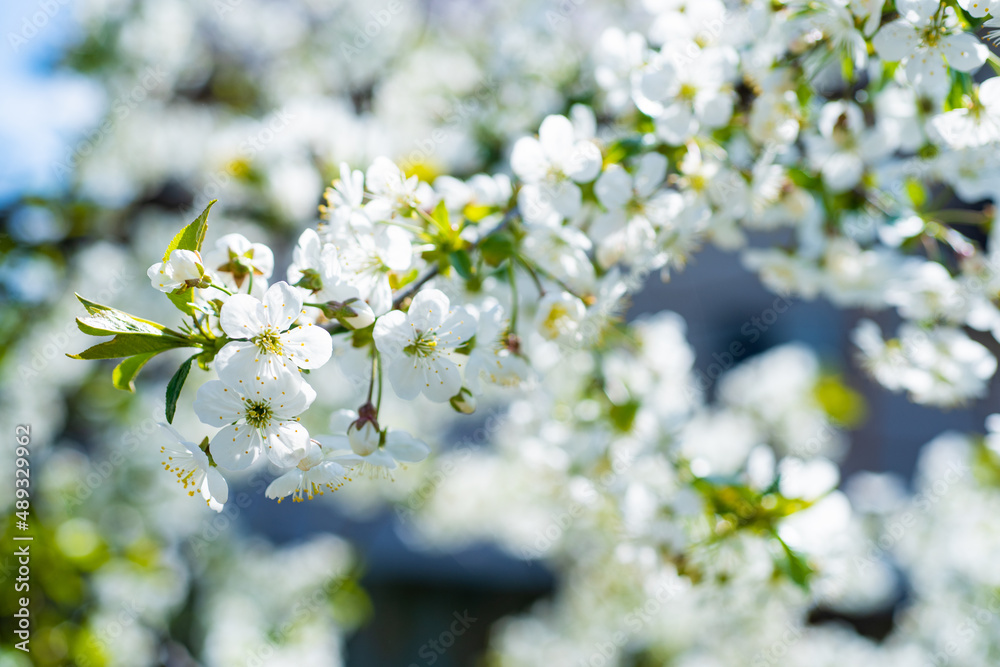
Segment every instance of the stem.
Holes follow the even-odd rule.
[[[416,234],[424,234],[425,230],[421,228],[414,225],[410,225],[402,222],[389,220],[385,220],[380,223],[390,225],[397,226],[410,232]]]
[[[508,262],[508,272],[509,280],[512,296],[511,316],[510,327],[511,331],[516,332],[517,321],[519,309],[519,301],[516,283],[516,278],[513,262]]]
[[[366,403],[371,404],[376,375],[377,352],[373,347],[371,358],[372,361],[371,366],[371,376],[367,396]]]
[[[454,230],[448,227],[442,222],[437,220],[421,209],[415,207],[415,211],[428,222],[444,233],[448,235],[454,234]]]
[[[539,293],[539,297],[545,297],[546,292],[537,274],[533,268],[522,256],[519,255],[515,257],[527,271],[531,277],[537,288]]]
[[[439,266],[435,264],[421,276],[405,287],[396,297],[393,301],[393,309],[398,309],[404,300],[414,294],[427,282],[438,274],[439,270]]]
[[[424,274],[405,287],[394,297],[392,307],[394,309],[398,309],[404,300],[414,294],[427,282],[437,275],[440,269],[439,265],[435,264],[427,269]],[[473,243],[469,245],[469,249],[473,249],[477,247],[483,238],[501,229],[510,223],[518,214],[518,210],[515,205],[505,213],[503,220],[487,233],[483,234]],[[418,209],[419,214],[420,213],[432,221],[434,220]]]
[[[248,288],[248,294],[252,294],[253,288],[253,274],[254,272],[252,266],[248,274],[249,281]]]
[[[233,293],[229,291],[229,290],[219,286],[214,283],[211,283],[210,286],[232,297]]]
[[[941,209],[943,210],[933,211],[925,214],[925,216],[937,220],[944,222],[952,222],[972,224],[983,224],[990,218],[982,212],[962,209]]]
[[[987,57],[987,61],[989,64],[997,74],[1000,74],[1000,57],[995,52],[989,51]]]
[[[200,319],[196,316],[192,315],[192,318],[196,325],[199,330],[208,339],[215,338],[206,327],[204,321]]]
[[[378,368],[378,389],[376,407],[376,415],[380,411],[382,399],[382,391],[384,383],[383,365],[381,361],[380,354],[376,348],[374,358],[377,362]]]
[[[534,269],[538,271],[541,275],[555,283],[565,291],[584,302],[584,298],[562,281],[540,266],[535,265]],[[527,266],[527,261],[519,254],[518,259]]]

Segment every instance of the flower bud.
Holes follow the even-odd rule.
[[[366,302],[355,297],[342,303],[334,301],[330,301],[325,304],[323,310],[325,316],[329,319],[335,319],[347,329],[363,329],[371,325],[375,320],[374,312]]]
[[[377,428],[371,421],[360,419],[350,425],[347,432],[348,440],[354,453],[360,456],[366,456],[372,453],[378,448],[380,441],[380,434]]]
[[[463,387],[458,393],[450,399],[451,406],[458,412],[464,414],[471,414],[475,411],[477,406],[476,399],[469,390]]]

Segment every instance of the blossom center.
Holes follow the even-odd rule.
[[[271,420],[273,415],[269,401],[248,401],[245,405],[245,419],[247,424],[254,428],[262,428],[268,426]]]
[[[436,335],[431,332],[427,332],[417,331],[414,339],[409,345],[404,348],[404,352],[412,356],[425,357],[433,355],[437,350],[438,339]]]
[[[268,353],[280,355],[283,349],[279,333],[270,326],[251,340],[257,347],[261,353]]]

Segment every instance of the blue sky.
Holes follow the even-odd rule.
[[[0,137],[0,206],[8,203],[22,192],[53,193],[63,184],[54,165],[63,157],[75,138],[98,121],[102,106],[101,90],[84,78],[52,71],[52,64],[64,46],[80,32],[73,15],[73,0],[4,0],[0,5]]]

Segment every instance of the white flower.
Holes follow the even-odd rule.
[[[376,221],[409,216],[415,208],[428,208],[434,204],[434,193],[428,184],[420,182],[417,176],[406,177],[396,164],[385,157],[376,157],[368,169],[364,178],[368,189],[372,194],[370,208],[366,209],[369,218]]]
[[[327,453],[315,439],[308,443],[305,454],[295,467],[272,481],[265,491],[266,498],[277,499],[279,505],[283,498],[291,495],[293,502],[301,502],[306,499],[311,500],[317,495],[324,495],[324,490],[336,491],[347,481],[351,481],[344,463],[350,464],[351,460],[345,457],[327,458]]]
[[[302,312],[302,299],[298,292],[285,282],[279,282],[269,287],[262,302],[251,295],[238,294],[231,297],[222,306],[220,320],[222,328],[232,340],[221,349],[217,356],[217,370],[221,379],[231,385],[253,384],[251,380],[262,382],[266,379],[277,379],[281,374],[300,381],[299,369],[315,369],[324,365],[332,356],[332,341],[328,332],[310,323],[291,328]]]
[[[157,263],[149,267],[147,274],[153,287],[162,292],[171,292],[182,286],[194,286],[201,282],[205,272],[204,264],[198,252],[188,250],[174,249],[166,261]]]
[[[914,402],[933,405],[948,406],[963,403],[972,398],[982,397],[986,393],[988,380],[996,371],[997,361],[987,348],[972,340],[961,329],[944,326],[926,329],[907,323],[900,327],[898,340],[883,341],[878,325],[870,320],[862,320],[851,337],[863,353],[865,366],[882,385],[893,391],[906,390]]]
[[[205,254],[205,264],[212,273],[222,278],[222,282],[241,290],[249,277],[251,282],[259,278],[254,285],[256,291],[258,282],[262,288],[272,275],[274,264],[273,253],[269,247],[260,243],[252,243],[239,233],[232,233],[219,238],[214,249]]]
[[[473,394],[479,394],[482,390],[481,383],[483,379],[502,386],[516,386],[529,376],[530,371],[526,361],[518,354],[516,349],[511,349],[512,345],[517,345],[516,338],[512,339],[508,336],[509,323],[500,304],[494,300],[487,303],[479,315],[474,347],[469,356],[466,367],[466,384]],[[468,399],[455,401],[464,406],[468,403]]]
[[[421,393],[436,402],[446,402],[461,389],[460,363],[454,361],[454,350],[468,343],[475,332],[476,322],[474,314],[464,307],[452,309],[448,296],[436,289],[424,289],[414,296],[407,313],[397,310],[385,314],[376,321],[373,335],[375,343],[384,361],[388,361],[388,375],[394,390],[402,399],[411,400]]]
[[[896,307],[900,315],[907,320],[920,321],[929,321],[939,318],[955,321],[962,321],[969,309],[971,299],[964,293],[961,285],[952,277],[947,268],[938,262],[914,259],[901,266],[896,277],[887,286],[885,294],[886,303]]]
[[[211,465],[207,455],[197,444],[184,440],[176,430],[168,424],[159,424],[167,433],[166,444],[162,445],[160,450],[164,457],[163,463],[165,470],[176,475],[178,480],[192,497],[197,491],[205,499],[208,507],[217,512],[221,512],[228,497],[228,484],[217,468]]]
[[[782,460],[778,468],[779,478],[779,490],[782,495],[788,498],[795,498],[811,501],[817,500],[837,487],[840,480],[840,473],[836,465],[824,458],[815,458],[807,461],[793,457],[788,457]]]
[[[993,145],[943,152],[932,161],[934,170],[941,180],[952,186],[957,196],[965,202],[974,203],[986,199],[1000,200],[1000,154]]]
[[[777,249],[748,249],[743,256],[743,263],[748,269],[758,272],[763,283],[770,289],[779,294],[799,294],[808,299],[814,298],[821,290],[822,275],[815,263],[796,254]]]
[[[307,229],[301,235],[294,253],[294,259],[288,270],[289,282],[309,294],[308,299],[313,303],[332,304],[332,314],[346,326],[354,329],[367,327],[374,322],[375,316],[370,306],[362,300],[358,288],[348,283],[342,273],[336,244],[330,243],[323,243],[315,230]]]
[[[595,276],[594,266],[587,253],[592,247],[592,242],[585,233],[573,226],[551,226],[538,225],[522,241],[522,255],[543,267],[554,277],[576,290],[584,291],[592,287]]]
[[[805,137],[810,163],[813,169],[821,173],[824,182],[833,192],[841,192],[851,189],[860,183],[866,167],[891,152],[895,146],[891,143],[887,134],[876,129],[866,129],[863,111],[855,103],[836,101],[828,103],[822,108],[818,122],[819,135],[810,134]]]
[[[973,17],[980,18],[988,15],[996,16],[1000,9],[1000,0],[958,0],[958,4]]]
[[[359,170],[352,171],[347,163],[340,163],[340,179],[334,182],[333,187],[326,189],[324,196],[328,206],[320,208],[334,228],[334,234],[343,234],[353,231],[370,231],[372,226],[371,219],[365,209],[364,198],[364,173]],[[373,207],[372,212],[376,219],[382,219],[387,211],[383,209],[377,211]]]
[[[953,109],[933,118],[930,122],[930,126],[945,144],[954,149],[959,149],[983,146],[1000,143],[1000,77],[994,77],[980,83],[971,107]]]
[[[766,92],[755,99],[751,108],[748,129],[751,138],[760,145],[774,144],[781,145],[791,144],[799,136],[801,113],[798,99],[793,91],[780,90],[773,92]]]
[[[379,226],[370,234],[361,233],[335,243],[342,279],[357,289],[362,299],[368,303],[375,315],[384,314],[392,308],[392,291],[388,273],[408,270],[412,262],[413,250],[409,234],[401,228],[392,226]]]
[[[460,211],[468,206],[487,207],[497,207],[502,206],[508,202],[512,195],[512,186],[509,176],[502,174],[493,175],[481,174],[476,174],[465,182],[450,176],[441,176],[435,180],[434,187],[444,200],[448,209],[454,211]]]
[[[658,202],[649,199],[662,183],[666,175],[667,159],[659,153],[648,153],[641,158],[633,177],[619,165],[611,165],[601,174],[595,185],[595,194],[607,212],[596,217],[588,231],[597,243],[597,258],[602,267],[608,267],[623,260],[630,264],[635,264],[648,257],[656,237],[656,231],[671,217],[671,205],[675,205],[679,199],[675,193],[664,192]]]
[[[222,428],[211,441],[210,450],[215,461],[221,466],[231,470],[241,470],[247,468],[263,453],[276,465],[287,468],[301,460],[309,442],[309,434],[298,422],[298,416],[311,405],[316,395],[310,385],[288,374],[279,374],[277,379],[258,383],[229,386],[218,380],[210,381],[198,389],[195,405],[195,412],[203,423]]]
[[[319,436],[317,439],[335,460],[345,460],[361,474],[374,478],[392,479],[391,471],[400,464],[420,462],[426,458],[430,450],[426,444],[404,431],[391,429],[386,430],[376,447],[366,454],[360,455],[353,450],[348,435]],[[351,410],[338,410],[331,418],[331,430],[335,433],[344,433],[358,421],[358,413]]]
[[[903,65],[907,80],[921,91],[941,97],[947,92],[951,82],[947,67],[964,72],[973,72],[985,63],[988,50],[974,35],[963,32],[954,32],[958,22],[951,7],[941,12],[939,0],[897,0],[896,7],[900,14],[900,18],[884,26],[874,37],[873,44],[880,57],[887,61],[905,61]]]
[[[522,188],[520,196],[524,198],[524,215],[529,221],[553,223],[552,216],[572,217],[580,209],[581,193],[576,183],[585,183],[593,180],[600,171],[602,158],[600,150],[593,142],[576,136],[573,124],[564,116],[553,115],[545,118],[540,127],[538,138],[524,136],[515,143],[510,159],[511,168],[520,179],[526,183]]]
[[[645,77],[641,95],[636,95],[636,104],[645,114],[655,117],[657,134],[671,145],[682,145],[690,139],[702,128],[711,129],[725,126],[731,118],[735,96],[728,83],[734,72],[732,53],[726,49],[700,49],[692,46],[697,55],[693,58],[685,53],[670,51],[665,48],[661,56],[664,61],[657,65],[661,70]]]
[[[567,292],[547,293],[539,303],[535,321],[536,328],[545,339],[567,342],[575,340],[578,335],[579,326],[586,314],[586,309],[582,301],[577,297]]]
[[[594,73],[596,82],[606,93],[609,105],[614,109],[622,109],[629,102],[634,80],[638,78],[639,70],[645,63],[649,50],[644,37],[638,32],[625,33],[620,28],[612,27],[603,32],[597,46],[594,56],[596,66]]]

